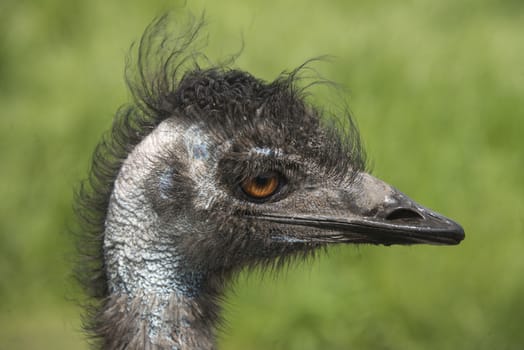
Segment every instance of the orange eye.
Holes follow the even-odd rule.
[[[264,199],[272,195],[276,192],[279,187],[280,183],[280,179],[278,174],[273,173],[269,173],[250,178],[245,180],[241,183],[241,187],[244,192],[249,196],[255,199]]]

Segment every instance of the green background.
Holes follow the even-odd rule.
[[[112,115],[119,105],[131,99],[123,81],[124,58],[151,19],[167,10],[183,14],[207,12],[209,40],[208,57],[219,59],[239,50],[243,39],[246,47],[235,65],[267,80],[315,55],[332,54],[332,61],[315,65],[320,74],[345,86],[342,94],[357,119],[376,176],[388,181],[419,202],[459,221],[466,229],[467,239],[457,247],[337,247],[318,260],[299,265],[275,276],[241,276],[225,306],[226,323],[219,340],[220,349],[524,349],[524,4],[521,0],[316,1],[188,1],[186,5],[163,1],[1,0],[0,11],[0,349],[83,349],[87,346],[80,331],[79,310],[72,300],[79,292],[70,278],[72,241],[67,229],[75,225],[71,210],[72,188],[86,175],[91,153],[101,134],[110,127]],[[315,101],[326,107],[336,98],[320,89]]]

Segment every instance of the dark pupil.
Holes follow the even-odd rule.
[[[270,177],[266,176],[256,176],[254,180],[257,186],[261,187],[265,187],[268,183],[270,179]]]

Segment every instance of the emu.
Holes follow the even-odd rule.
[[[82,257],[77,273],[89,296],[83,324],[97,349],[215,349],[214,337],[219,317],[219,303],[228,281],[241,269],[277,267],[293,259],[311,256],[321,249],[334,244],[458,244],[465,236],[460,225],[418,204],[396,189],[369,174],[358,132],[347,112],[338,128],[322,110],[309,103],[305,89],[297,86],[305,66],[283,74],[270,83],[224,64],[202,68],[200,62],[205,59],[194,47],[203,22],[197,21],[176,37],[166,32],[167,18],[154,21],[146,30],[138,46],[137,68],[126,76],[134,101],[118,110],[110,133],[104,137],[95,150],[90,175],[77,192],[76,210],[82,225],[79,247]]]

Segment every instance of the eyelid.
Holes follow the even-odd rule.
[[[274,149],[267,147],[254,147],[247,153],[250,155],[256,155],[270,157],[278,157],[283,155],[284,154],[282,150],[280,148]]]

